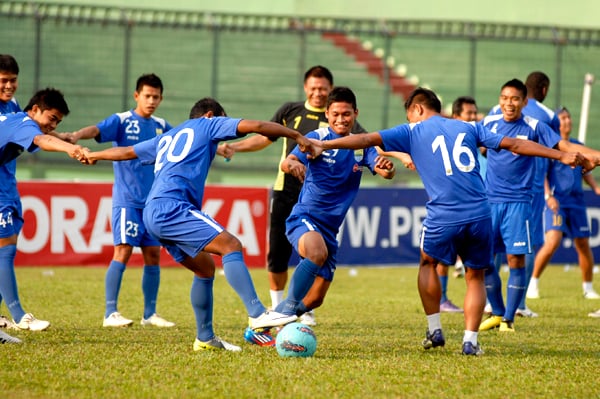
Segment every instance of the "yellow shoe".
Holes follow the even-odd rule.
[[[502,320],[502,316],[497,316],[493,315],[481,323],[479,327],[479,331],[486,331],[491,329],[496,328],[501,324]]]
[[[511,321],[503,321],[500,323],[499,330],[501,332],[515,332],[514,325],[515,324]]]
[[[241,347],[231,344],[217,337],[215,337],[210,340],[206,342],[201,341],[196,338],[193,347],[193,351],[214,350],[224,350],[228,351],[239,352],[242,350]]]

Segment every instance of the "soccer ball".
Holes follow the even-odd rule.
[[[315,353],[317,346],[317,340],[314,331],[308,326],[301,323],[295,322],[285,325],[279,332],[276,337],[276,348],[279,355],[283,357],[310,357]]]

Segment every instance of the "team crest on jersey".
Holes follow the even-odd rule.
[[[163,129],[161,128],[156,128],[155,131],[156,135],[159,135],[163,133]]]
[[[362,171],[363,167],[358,165],[358,164],[355,163],[353,166],[353,172],[358,172]]]
[[[354,151],[354,159],[358,162],[362,161],[364,157],[364,149],[357,149],[355,150]]]

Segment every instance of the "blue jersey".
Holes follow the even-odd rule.
[[[0,165],[4,166],[14,162],[17,157],[24,151],[34,152],[40,150],[33,142],[35,136],[43,134],[38,124],[34,121],[24,112],[20,112],[13,114],[0,116]],[[0,192],[0,200],[14,200],[19,198],[15,174],[8,171],[7,175],[3,176]]]
[[[535,164],[535,157],[514,154],[508,151],[494,150],[487,152],[488,166],[486,176],[486,183],[487,191],[490,202],[532,201],[532,189],[536,171]],[[509,122],[505,121],[502,114],[486,116],[481,123],[493,133],[514,138],[529,140],[536,142],[551,148],[555,147],[561,139],[559,135],[551,129],[548,125],[528,116],[523,116],[517,120]]]
[[[309,213],[314,221],[336,233],[343,221],[347,212],[358,192],[364,165],[374,174],[375,160],[378,154],[376,150],[371,147],[357,150],[335,149],[325,151],[315,159],[308,159],[306,154],[301,152],[297,146],[292,152],[301,162],[307,166],[304,183],[297,203],[290,214]],[[305,137],[327,141],[342,137],[334,132],[328,126],[308,133]]]
[[[0,181],[9,183],[7,184],[0,184],[0,199],[11,197],[13,194],[10,188],[13,180],[16,185],[15,175],[16,173],[16,160],[13,160],[4,164],[0,165]],[[22,111],[16,99],[12,98],[9,102],[0,101],[0,115],[6,115],[20,112]]]
[[[215,156],[219,142],[238,138],[237,129],[240,119],[221,117],[207,118],[203,117],[189,120],[172,129],[168,132],[147,141],[135,145],[134,150],[141,162],[145,164],[154,163],[155,178],[146,202],[159,198],[168,198],[192,204],[198,209],[202,209],[202,203],[205,183],[211,163]]]
[[[97,124],[100,133],[95,140],[99,142],[113,142],[113,146],[131,146],[140,142],[152,139],[166,131],[172,128],[164,119],[153,116],[144,119],[132,110],[126,112],[114,114]],[[153,181],[153,167],[149,165],[144,165],[137,159],[127,161],[113,162],[114,180],[112,198],[114,207],[130,207],[143,208],[148,193]]]
[[[550,187],[553,191],[553,195],[558,200],[560,207],[571,208],[585,208],[583,185],[582,184],[582,167],[580,166],[573,168],[553,159],[549,164],[548,173],[548,180]],[[577,140],[570,138],[569,141],[578,144],[583,144]]]
[[[486,196],[477,155],[481,146],[493,149],[498,148],[503,137],[491,133],[477,124],[435,116],[421,122],[401,125],[380,132],[385,150],[405,152],[410,154],[430,199],[427,203],[427,219],[432,223],[440,225],[455,225],[490,217],[490,210]]]

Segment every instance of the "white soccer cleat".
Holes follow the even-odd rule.
[[[130,326],[133,322],[133,320],[127,319],[122,316],[119,312],[114,312],[104,319],[103,323],[103,327],[123,327]]]
[[[538,317],[538,314],[527,307],[523,308],[525,309],[517,309],[516,311],[516,315],[519,316],[523,317],[534,318]]]
[[[159,315],[155,313],[147,319],[142,319],[141,321],[141,325],[146,326],[164,327],[166,328],[175,326],[175,323],[174,323],[163,318]]]
[[[595,290],[591,289],[593,290],[584,291],[583,295],[585,299],[600,299],[600,294],[598,294]]]
[[[589,313],[588,316],[594,318],[600,318],[600,309],[594,312]]]
[[[299,318],[295,315],[288,315],[273,311],[266,311],[261,314],[257,318],[249,317],[249,326],[251,329],[264,328],[268,328],[280,326],[296,321]]]
[[[36,331],[41,331],[45,330],[50,326],[50,322],[36,319],[31,313],[26,313],[21,319],[18,323],[13,320],[13,324],[12,328],[14,329]]]
[[[314,312],[314,309],[303,314],[300,318],[299,322],[308,326],[316,326],[317,324]]]
[[[1,331],[0,332],[0,344],[10,343],[14,344],[18,344],[23,342],[19,339],[15,337],[13,337]]]

